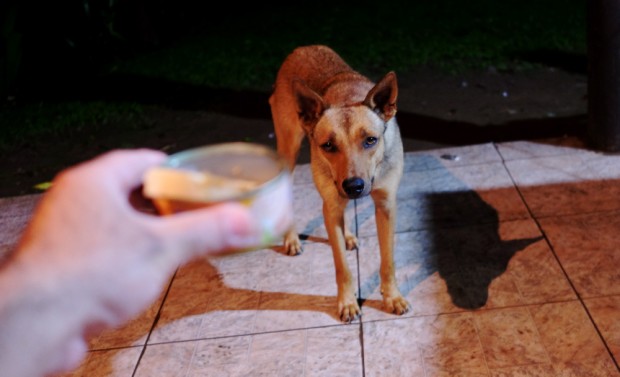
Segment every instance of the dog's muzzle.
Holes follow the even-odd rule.
[[[354,177],[343,180],[342,187],[344,191],[350,199],[355,199],[360,197],[364,191],[364,180],[358,177]]]

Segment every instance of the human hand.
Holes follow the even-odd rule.
[[[164,161],[164,153],[148,150],[109,152],[97,158],[71,168],[59,174],[37,208],[16,252],[0,272],[0,291],[16,293],[0,299],[0,365],[5,366],[20,360],[12,376],[35,375],[76,367],[87,350],[85,337],[93,330],[118,325],[138,314],[157,298],[163,287],[177,267],[195,257],[230,249],[241,249],[259,244],[260,229],[244,207],[233,203],[162,217],[153,216],[136,210],[128,201],[129,193],[140,185],[145,169]]]

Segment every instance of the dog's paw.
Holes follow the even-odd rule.
[[[411,305],[409,303],[405,298],[400,295],[396,296],[390,297],[384,297],[383,302],[384,311],[395,314],[400,315],[407,313],[411,309]]]
[[[338,309],[341,321],[346,323],[350,323],[361,315],[361,310],[354,296],[353,299],[343,300],[339,300],[338,305]]]
[[[347,250],[352,250],[357,249],[359,245],[357,237],[351,233],[346,231],[345,236],[345,245]]]
[[[286,254],[293,256],[301,254],[303,250],[301,242],[297,233],[287,233],[284,238],[284,250]]]

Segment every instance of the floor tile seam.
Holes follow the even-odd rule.
[[[542,235],[557,263],[572,289],[578,299],[581,300],[579,293],[576,288],[575,284],[573,283],[564,267],[561,262],[547,234],[544,230],[538,218],[534,214],[533,210],[527,202],[523,193],[520,187],[516,183],[514,176],[506,166],[504,161],[504,166],[522,202],[526,208],[530,216],[533,220],[541,235]]]
[[[573,153],[563,153],[553,154],[541,156],[535,156],[519,158],[507,158],[503,155],[499,149],[499,143],[494,142],[494,146],[498,154],[500,155],[501,161],[504,166],[504,168],[510,177],[514,187],[519,187],[518,183],[514,178],[507,164],[514,162],[522,161],[537,160],[549,158],[555,158],[569,155],[573,155]]]
[[[560,168],[557,166],[549,165],[545,165],[541,162],[534,168],[540,173],[544,173],[548,174],[549,171],[567,178],[557,179],[553,179],[549,181],[521,182],[514,181],[514,186],[533,189],[540,187],[562,186],[588,183],[596,183],[614,181],[618,181],[620,177],[616,175],[610,176],[582,176],[570,170],[570,168]],[[510,171],[510,167],[506,166],[506,170]]]
[[[309,340],[307,331],[304,331],[304,364],[303,364],[301,377],[305,377],[307,373],[308,361]]]
[[[495,368],[490,368],[487,358],[487,352],[480,336],[480,329],[474,315],[477,311],[465,311],[459,313],[468,313],[472,315],[473,325],[475,329],[479,346],[483,353],[483,358],[486,370],[489,376],[491,375],[491,371],[494,370],[513,367],[537,365],[552,365],[552,361],[550,357],[546,345],[545,350],[546,362],[534,362],[519,364],[514,364],[507,366],[502,366]],[[422,343],[414,342],[420,358],[425,375],[427,375],[427,365],[421,349]],[[413,317],[400,317],[393,319],[384,319],[367,321],[368,323],[385,322],[397,320],[406,320]],[[418,317],[432,317],[435,315],[424,315]],[[538,331],[536,326],[536,331],[540,339],[542,339]],[[528,309],[528,316],[532,316]]]
[[[590,322],[602,343],[612,361],[615,366],[617,371],[620,372],[620,365],[619,360],[617,360],[608,342],[602,332],[585,302],[581,300],[582,306]]]
[[[553,361],[548,347],[545,343],[541,333],[538,326],[537,326],[531,311],[530,308],[526,308],[528,316],[531,321],[534,325],[535,330],[538,337],[543,346],[545,351],[545,355],[547,359],[549,364],[553,363]]]
[[[149,344],[149,341],[158,323],[164,306],[167,298],[169,294],[174,281],[178,272],[178,268],[177,268],[170,279],[168,285],[164,294],[156,314],[155,314],[154,318],[143,345],[134,369],[131,376],[134,377],[138,371],[140,363],[144,355]]]
[[[536,303],[503,307],[499,308],[488,308],[476,310],[475,311],[465,310],[457,312],[452,312],[440,314],[427,314],[410,317],[401,317],[386,319],[379,319],[364,321],[366,324],[397,321],[404,320],[409,320],[415,318],[431,318],[444,315],[470,314],[473,320],[473,324],[475,328],[481,350],[483,350],[483,357],[486,369],[489,375],[492,370],[504,369],[513,367],[537,365],[552,365],[553,363],[547,346],[543,344],[545,353],[546,361],[544,362],[535,362],[519,364],[515,364],[508,366],[502,366],[495,368],[490,367],[487,360],[485,348],[479,334],[479,330],[475,316],[478,312],[486,311],[486,312],[519,308],[525,308],[529,317],[535,325],[533,318],[529,309],[536,306],[558,303],[573,302],[578,302],[577,298],[572,300],[562,300],[540,303]],[[415,341],[415,345],[420,355],[423,369],[427,376],[426,363],[420,348],[421,344]],[[537,326],[535,326],[535,330],[539,338],[542,342],[542,337]]]
[[[511,161],[528,160],[544,158],[550,158],[561,157],[569,155],[588,155],[594,157],[612,157],[618,155],[613,153],[609,154],[603,152],[581,147],[569,146],[559,146],[555,145],[555,147],[565,149],[561,151],[553,152],[548,151],[547,153],[539,155],[532,155],[525,157],[508,157],[503,155],[500,149],[502,145],[505,145],[512,142],[503,142],[492,142],[499,156],[505,161]],[[534,143],[538,140],[521,140]]]
[[[548,236],[538,218],[535,217],[530,206],[527,203],[520,188],[517,186],[513,176],[507,168],[508,173],[516,188],[518,193],[530,214],[548,246],[561,270],[583,309],[588,317],[590,322],[594,328],[612,360],[617,370],[620,371],[620,366],[618,362],[611,351],[611,349],[604,337],[600,329],[596,323],[583,298],[577,289],[575,284],[566,270]]]
[[[331,325],[314,326],[282,329],[254,332],[230,335],[225,335],[209,337],[197,337],[189,339],[170,340],[150,342],[145,345],[148,346],[156,346],[180,343],[188,343],[202,341],[210,341],[224,339],[230,339],[242,337],[248,337],[264,335],[285,333],[297,331],[302,331],[323,329],[345,327],[357,325],[358,321],[350,323],[338,323]]]
[[[503,365],[495,367],[490,368],[489,371],[496,371],[509,370],[515,368],[529,367],[536,366],[548,366],[553,368],[554,365],[556,365],[553,361],[549,360],[551,361],[541,362],[519,363],[517,363],[509,365]],[[548,356],[547,347],[543,345],[543,347],[545,350],[545,356]],[[489,374],[490,377],[493,374]]]
[[[534,217],[531,212],[531,208],[525,203],[526,206],[532,217],[535,224],[546,243],[562,273],[569,284],[574,293],[578,299],[583,304],[582,298],[576,287],[575,283],[573,282],[561,261],[555,249],[543,227],[538,218]],[[519,190],[519,194],[522,195],[520,191]]]
[[[253,319],[252,317],[251,331],[254,332],[256,328],[256,325],[258,321],[258,316],[257,314],[261,307],[264,301],[263,300],[265,295],[265,291],[261,289],[259,292],[256,309],[254,310]],[[256,289],[259,289],[260,283],[257,285]],[[202,322],[201,325],[202,327]]]
[[[189,376],[191,370],[195,359],[196,359],[197,347],[198,349],[197,344],[193,344],[192,353],[186,365],[186,369],[184,374],[182,375],[185,377]]]
[[[620,293],[616,293],[618,294],[610,294],[596,295],[584,297],[584,301],[601,299],[608,298],[620,298]]]
[[[395,235],[396,234],[425,231],[444,230],[450,230],[462,228],[468,228],[480,226],[486,226],[494,224],[498,224],[511,223],[521,221],[531,220],[535,219],[528,215],[528,216],[517,217],[505,219],[497,221],[491,221],[477,222],[449,225],[433,226],[414,228],[405,230],[395,231]],[[360,237],[361,239],[374,237],[370,234],[368,235],[361,235]]]
[[[441,312],[428,314],[424,314],[404,316],[400,316],[393,318],[382,318],[365,320],[366,325],[367,324],[379,322],[384,322],[406,320],[421,318],[431,318],[439,316],[445,316],[467,314],[475,315],[478,313],[482,313],[507,310],[523,308],[529,308],[544,305],[568,303],[575,303],[580,300],[574,299],[555,300],[540,302],[535,302],[522,304],[508,305],[499,307],[483,308],[472,310],[468,310],[464,309],[450,312]]]
[[[366,372],[365,367],[366,364],[365,359],[365,348],[364,333],[365,335],[364,328],[364,323],[363,318],[359,318],[359,330],[360,354],[360,358],[362,373],[362,377],[366,376]]]
[[[90,353],[97,352],[118,351],[142,348],[146,345],[142,343],[140,344],[136,344],[120,346],[103,347],[89,348],[87,352]]]
[[[251,360],[252,353],[252,349],[254,342],[253,336],[252,338],[251,336],[249,340],[247,343],[245,351],[245,356],[247,360]],[[197,347],[197,345],[195,345],[195,350]]]
[[[360,336],[363,340],[364,331],[363,330],[363,324],[365,323],[372,324],[370,323],[385,322],[399,320],[405,320],[413,317],[405,317],[399,316],[395,318],[391,319],[387,319],[371,320],[367,322],[363,320],[363,315],[360,321]],[[424,355],[420,346],[420,343],[414,342],[415,349],[419,357],[423,373],[424,373],[424,377],[428,377],[427,364],[425,360]],[[366,376],[365,367],[366,363],[364,358],[362,356],[362,369],[363,373],[362,376]],[[361,351],[363,356],[365,353],[365,345],[366,344],[362,343]]]
[[[533,216],[534,219],[547,220],[545,219],[568,218],[574,218],[583,216],[606,215],[620,215],[620,209],[613,209],[611,210],[607,210],[587,211],[576,213],[557,213],[550,215],[539,215]]]
[[[411,315],[399,316],[392,318],[380,318],[365,320],[365,323],[370,323],[388,321],[394,321],[411,319],[416,318],[429,318],[438,316],[455,315],[469,313],[473,314],[487,312],[507,310],[523,308],[527,308],[545,305],[562,304],[564,303],[579,302],[577,298],[571,299],[563,299],[540,301],[501,306],[497,306],[486,308],[486,307],[473,310],[464,309],[452,311],[442,311],[434,313],[413,314]],[[366,298],[361,299],[366,301]],[[614,296],[618,297],[619,295],[614,295]]]
[[[361,310],[362,303],[361,300],[362,291],[361,272],[359,251],[361,246],[359,241],[360,239],[359,231],[360,227],[359,225],[358,210],[357,205],[359,201],[355,200],[353,202],[354,215],[355,231],[355,236],[358,240],[358,244],[355,250],[356,271],[357,287],[357,298],[358,304]],[[365,367],[365,356],[363,318],[360,317],[358,326],[360,349],[360,357],[362,372],[362,377],[366,376]]]
[[[580,304],[584,310],[588,318],[589,323],[590,323],[597,334],[607,353],[615,367],[618,372],[620,372],[620,366],[607,342],[602,333],[598,327],[594,319],[585,304],[582,300],[578,300]],[[549,347],[544,343],[544,338],[540,338],[543,343],[545,349],[550,359],[549,351]],[[536,327],[537,334],[538,332],[538,327]]]
[[[424,351],[422,347],[419,343],[416,342],[415,344],[417,352],[420,357],[422,368],[422,369],[424,376],[422,377],[434,377],[429,370],[429,364],[424,356]]]
[[[566,153],[550,154],[534,156],[524,157],[518,157],[508,158],[504,156],[498,151],[500,154],[503,161],[508,163],[513,162],[544,159],[549,158],[555,158],[573,155],[584,153],[585,152]]]
[[[491,376],[489,365],[487,358],[487,353],[485,349],[484,345],[480,336],[480,331],[476,317],[474,314],[476,312],[472,312],[471,321],[472,319],[472,324],[475,330],[477,339],[479,346],[482,351],[482,355],[487,374],[487,375]]]

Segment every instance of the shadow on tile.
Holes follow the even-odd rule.
[[[496,211],[481,199],[475,191],[428,194],[426,198],[429,210],[450,206],[465,219],[484,216],[488,222],[478,222],[470,225],[455,227],[445,227],[440,224],[432,225],[423,232],[422,247],[423,251],[411,251],[404,256],[396,255],[397,271],[410,271],[414,265],[419,266],[407,280],[406,286],[400,288],[405,297],[420,284],[436,273],[444,280],[453,305],[466,310],[477,309],[486,305],[489,298],[489,288],[493,280],[501,276],[506,270],[510,261],[516,253],[541,240],[541,236],[503,240],[499,233],[499,223]],[[363,282],[362,292],[374,292],[379,283],[378,268],[377,272]],[[364,302],[364,306],[374,307],[374,303]],[[380,306],[375,308],[380,310]]]
[[[399,220],[410,221],[403,216],[413,216],[425,220],[419,224],[427,235],[423,242],[424,253],[413,258],[405,256],[397,264],[397,269],[410,270],[406,263],[415,264],[420,266],[408,280],[407,287],[401,287],[401,291],[405,296],[418,285],[437,272],[444,281],[453,304],[461,309],[477,309],[485,306],[489,297],[489,287],[494,280],[505,272],[510,261],[517,252],[542,239],[542,236],[504,240],[499,235],[500,213],[490,203],[500,206],[503,211],[513,208],[520,209],[508,218],[524,218],[528,214],[515,188],[505,179],[500,180],[496,178],[473,182],[474,186],[439,163],[433,163],[432,177],[441,177],[435,182],[441,186],[426,190],[404,187],[400,187],[402,195],[399,199]],[[488,164],[482,177],[500,177],[507,174],[501,164]],[[363,219],[373,215],[367,206],[357,217]],[[361,291],[372,292],[376,289],[367,281]],[[378,275],[370,278],[371,284],[379,284]],[[414,202],[408,199],[415,195]],[[420,185],[429,184],[423,181]]]
[[[286,281],[292,274],[301,273],[307,266],[291,267],[279,266],[289,271],[278,277],[271,271],[268,276],[260,277],[261,271],[249,271],[242,266],[236,271],[230,270],[224,274],[209,260],[199,259],[183,267],[176,276],[150,340],[155,343],[182,340],[193,340],[213,337],[252,334],[260,332],[295,328],[341,324],[336,311],[336,295],[316,293],[310,294],[297,293],[294,286],[287,287]],[[275,328],[262,328],[257,323],[257,314],[271,312],[270,318],[273,322],[284,321]],[[282,284],[281,289],[274,291],[266,290],[257,285],[264,279],[279,279]],[[274,253],[273,249],[253,252],[258,260],[263,260],[262,267],[282,264],[260,253]],[[245,280],[243,288],[230,286],[224,279],[235,274],[241,274],[238,279]],[[302,321],[294,313],[311,316]],[[277,312],[286,312],[285,318],[279,318]]]
[[[445,280],[454,305],[464,309],[476,309],[484,306],[488,299],[488,290],[491,282],[505,272],[509,262],[517,252],[542,239],[542,235],[538,237],[503,241],[499,234],[499,223],[497,211],[481,199],[475,191],[468,192],[434,193],[427,195],[427,201],[431,212],[444,212],[446,207],[450,208],[463,219],[481,217],[489,220],[474,227],[466,227],[454,229],[450,233],[452,237],[446,237],[441,226],[434,226],[429,229],[431,235],[429,257],[426,262],[427,266],[422,270],[426,273],[438,271],[440,276]]]

